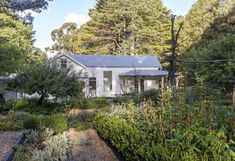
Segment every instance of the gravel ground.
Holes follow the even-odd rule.
[[[75,141],[75,142],[79,141],[81,143],[78,145],[74,145],[72,148],[72,160],[75,161],[119,161],[119,160],[112,150],[97,134],[95,130],[91,129],[84,131],[78,132],[73,129],[72,128],[69,132],[69,135],[70,139]]]
[[[17,141],[20,137],[23,134],[20,132],[8,132],[0,131],[0,161],[2,161],[4,158],[5,160],[5,158],[8,153],[15,145]]]

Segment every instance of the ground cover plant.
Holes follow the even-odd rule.
[[[105,98],[71,98],[69,102],[69,103],[71,107],[71,108],[78,109],[98,109],[105,108],[109,106],[109,104]]]
[[[0,130],[20,131],[24,131],[26,138],[23,144],[16,147],[16,152],[14,157],[14,161],[26,161],[62,160],[66,160],[70,149],[69,145],[75,145],[71,142],[67,139],[67,132],[71,129],[75,129],[78,131],[82,131],[91,128],[92,126],[91,122],[95,115],[95,110],[92,114],[87,114],[82,111],[82,115],[74,117],[69,112],[73,105],[69,102],[61,103],[57,103],[51,100],[44,100],[42,105],[38,105],[38,100],[30,99],[24,99],[20,100],[11,100],[7,102],[7,106],[5,107],[5,111],[2,116],[0,116]],[[105,99],[96,99],[100,102]],[[48,134],[49,132],[50,136],[44,136]],[[81,110],[79,109],[73,109],[76,110]]]
[[[47,100],[43,101],[41,105],[38,105],[38,100],[36,99],[19,99],[17,100],[8,100],[6,103],[5,108],[4,106],[4,111],[11,111],[9,110],[16,111],[21,111],[28,112],[32,114],[40,115],[48,115],[57,113],[64,112],[68,109],[67,108],[64,103],[58,103],[52,100]]]
[[[180,160],[216,160],[235,160],[235,146],[234,142],[235,138],[235,123],[234,121],[235,115],[231,107],[217,106],[209,102],[203,102],[202,106],[191,106],[184,104],[176,103],[172,103],[163,106],[157,109],[150,106],[146,106],[143,108],[136,108],[133,103],[123,104],[121,108],[115,110],[110,113],[102,113],[95,117],[94,122],[94,127],[99,131],[102,136],[108,140],[125,156],[126,160]]]
[[[65,160],[67,159],[67,155],[69,152],[69,148],[70,144],[72,144],[68,137],[67,132],[59,133],[56,134],[56,136],[54,131],[48,128],[44,131],[45,132],[39,133],[36,131],[30,130],[24,131],[26,137],[23,145],[20,145],[16,147],[16,152],[13,161],[26,161],[24,160],[31,161],[36,161],[55,160]]]
[[[91,123],[90,123],[95,114],[97,110],[104,110],[107,109],[108,103],[105,98],[81,98],[75,101],[75,99],[61,103],[56,102],[53,100],[44,100],[40,106],[37,99],[29,99],[9,100],[6,102],[6,106],[4,108],[4,112],[0,119],[0,129],[5,130],[14,130],[18,131],[26,129],[31,129],[41,131],[45,130],[46,128],[50,128],[56,132],[60,133],[67,129],[67,128],[72,127],[79,129],[86,129],[90,127]],[[70,111],[75,111],[75,114],[78,110],[78,116]],[[93,109],[98,109],[94,111]]]

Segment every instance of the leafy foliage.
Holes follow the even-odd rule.
[[[31,26],[24,25],[23,23],[16,19],[11,16],[7,15],[3,13],[0,13],[0,42],[1,40],[0,49],[0,67],[1,69],[0,74],[3,75],[8,74],[6,73],[16,72],[22,65],[26,63],[26,59],[30,54],[33,48],[32,45],[32,34],[33,34]]]
[[[66,160],[66,156],[69,145],[69,140],[65,131],[64,133],[53,136],[53,135],[48,136],[43,143],[45,147],[43,150],[37,149],[33,150],[32,155],[32,160],[35,161],[52,160]]]
[[[57,98],[61,98],[69,96],[79,96],[81,93],[83,84],[80,80],[79,73],[75,72],[72,68],[68,68],[64,69],[63,68],[59,68],[57,64],[49,62],[45,62],[41,64],[33,64],[28,67],[22,72],[18,74],[15,80],[14,84],[17,89],[22,92],[30,94],[38,93],[41,96],[39,100],[39,104],[41,104],[44,99],[50,95],[51,95]]]
[[[45,118],[44,116],[40,116],[32,115],[28,113],[24,112],[13,112],[11,111],[8,116],[4,118],[0,118],[1,122],[0,125],[0,129],[9,130],[15,130],[15,131],[27,129],[34,129],[39,130],[43,129],[46,124],[45,123]]]
[[[17,131],[22,130],[34,130],[41,131],[47,129],[45,128],[49,128],[53,130],[57,133],[60,133],[66,130],[68,126],[68,122],[66,117],[60,114],[48,115],[50,116],[44,115],[38,115],[32,114],[25,112],[15,112],[11,111],[8,116],[4,118],[0,118],[0,129],[5,130],[13,130]]]
[[[68,123],[67,118],[65,116],[58,114],[54,114],[56,115],[50,115],[52,116],[48,117],[46,125],[51,129],[52,129],[57,133],[61,133],[67,129]]]
[[[207,86],[214,87],[219,87],[223,89],[230,90],[230,92],[235,82],[234,76],[235,74],[235,70],[233,65],[233,61],[235,58],[235,50],[234,46],[235,42],[235,35],[230,35],[232,36],[226,36],[219,39],[211,42],[207,47],[203,47],[192,50],[185,56],[188,60],[209,60],[207,61],[214,60],[227,60],[223,62],[213,63],[209,64],[209,63],[189,65],[184,64],[184,68],[186,72],[185,74],[190,79],[187,81],[195,82],[195,78],[200,77]]]
[[[152,89],[150,90],[144,91],[139,94],[136,95],[134,99],[134,100],[136,104],[140,104],[142,102],[148,101],[152,101],[154,106],[158,106],[160,102],[159,98],[160,94],[160,90]]]
[[[104,108],[108,106],[108,103],[106,99],[104,98],[82,98],[78,99],[74,98],[76,99],[71,99],[69,103],[71,107],[71,108],[80,109],[97,109]]]
[[[13,161],[27,161],[25,160],[29,161],[30,159],[30,157],[27,153],[28,149],[29,150],[26,146],[22,145],[18,145],[17,147],[16,145],[15,152],[14,156]]]
[[[51,34],[52,38],[52,39],[55,43],[50,50],[53,51],[58,51],[61,53],[67,53],[65,52],[73,53],[84,53],[80,51],[78,52],[79,48],[81,48],[81,45],[79,41],[82,41],[78,38],[80,37],[78,32],[77,31],[77,24],[75,23],[65,23],[58,29],[53,30]],[[81,28],[80,30],[82,30]]]
[[[39,134],[38,133],[37,131],[30,130],[24,131],[24,132],[26,139],[24,142],[24,145],[20,145],[16,147],[16,152],[13,159],[15,161],[24,161],[24,159],[28,161],[35,161],[56,160],[67,160],[67,156],[70,145],[72,142],[69,140],[67,132],[64,132],[60,134],[55,135],[54,131],[50,129],[46,128],[45,131]]]
[[[183,54],[193,48],[196,48],[200,46],[205,46],[212,41],[222,36],[225,36],[229,34],[233,34],[235,32],[234,23],[234,5],[235,5],[233,0],[198,0],[193,6],[185,18],[184,24],[179,40],[179,44],[180,52]]]
[[[47,9],[49,2],[54,0],[1,0],[0,5],[0,12],[7,13],[13,15],[15,15],[24,22],[27,23],[32,23],[33,19],[31,12],[28,11],[30,11],[39,13],[43,10]]]
[[[230,119],[234,117],[232,110],[232,108],[222,107],[216,107],[204,104],[204,107],[192,107],[182,104],[172,104],[156,109],[149,107],[142,109],[138,109],[133,106],[133,104],[126,104],[119,110],[115,110],[110,114],[106,113],[102,113],[95,117],[94,122],[94,127],[107,139],[125,156],[126,160],[196,160],[233,160],[235,152],[231,148],[230,140],[234,140],[234,130],[229,131],[234,125],[234,123],[228,122],[223,115]]]
[[[38,105],[38,100],[36,99],[20,99],[18,100],[8,100],[6,103],[5,110],[8,111],[10,110],[15,111],[23,111],[27,112],[31,114],[40,115],[48,115],[55,114],[57,113],[66,111],[66,109],[65,105],[51,101],[45,101],[40,105]]]
[[[55,42],[51,50],[62,52],[83,53],[92,54],[96,53],[105,54],[134,54],[138,55],[145,54],[153,55],[157,53],[160,59],[165,58],[169,50],[170,28],[170,17],[169,12],[163,5],[161,1],[133,1],[123,0],[113,1],[115,0],[102,1],[98,0],[95,8],[90,10],[89,16],[90,14],[91,19],[88,23],[84,25],[78,30],[77,27],[74,23],[65,23],[60,29],[55,29],[52,33],[52,38]]]
[[[235,3],[234,0],[198,0],[195,4],[185,18],[185,24],[182,30],[181,35],[179,41],[179,51],[182,53],[181,58],[187,62],[185,63],[181,61],[179,66],[181,70],[185,77],[186,85],[193,85],[199,81],[203,81],[204,85],[210,88],[216,88],[221,89],[227,93],[231,92],[234,81],[234,70],[232,65],[234,57],[234,35],[235,31],[234,24]],[[197,63],[186,63],[191,61],[195,61]]]

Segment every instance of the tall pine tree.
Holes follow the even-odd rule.
[[[234,44],[235,44],[235,0],[199,0],[193,7],[185,19],[185,23],[180,40],[180,49],[182,53],[181,58],[187,61],[198,62],[193,64],[187,63],[181,63],[181,69],[184,73],[188,85],[193,85],[198,79],[203,80],[206,85],[215,88],[222,88],[226,90],[231,92],[235,82],[234,78],[235,76],[234,64],[235,52]]]
[[[170,46],[170,12],[163,4],[161,0],[145,0],[141,1],[137,0],[98,0],[95,8],[90,10],[89,16],[90,14],[91,20],[87,24],[69,34],[71,38],[73,37],[76,43],[74,43],[72,52],[74,48],[76,53],[82,53],[80,52],[91,54],[95,53],[102,54],[114,54],[137,55],[145,54],[150,55],[157,55],[160,59],[164,59],[169,52]],[[64,34],[62,38],[66,38]],[[58,39],[54,40],[58,42]]]
[[[193,6],[185,18],[184,24],[179,40],[179,49],[182,54],[185,53],[193,48],[196,48],[200,46],[205,46],[218,37],[223,36],[229,33],[235,33],[234,18],[234,6],[235,0],[198,0]]]

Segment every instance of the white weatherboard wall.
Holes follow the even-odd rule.
[[[76,62],[76,61],[70,58],[65,55],[62,55],[56,58],[56,62],[60,64],[61,59],[66,59],[67,61],[67,66],[72,66],[75,71],[80,72],[82,71],[82,77],[86,77],[85,82],[85,87],[84,91],[86,96],[88,95],[89,89],[89,79],[86,78],[95,77],[96,79],[96,96],[99,97],[114,97],[117,95],[123,94],[121,87],[121,84],[119,75],[135,70],[140,70],[138,69],[145,70],[156,70],[159,68],[140,68],[136,67],[130,68],[120,68],[100,67],[86,67],[81,64],[77,63]],[[103,75],[104,71],[112,71],[112,91],[107,91],[109,92],[104,91],[104,82]],[[146,77],[145,85],[147,88],[147,85],[155,80],[160,80],[161,78],[162,77],[156,78],[150,77]],[[155,84],[155,85],[151,87],[158,88],[158,84]],[[149,87],[148,87],[149,89],[151,88]]]
[[[121,88],[121,84],[119,75],[135,70],[141,69],[144,70],[156,70],[156,68],[103,68],[97,67],[95,68],[89,68],[87,69],[89,78],[90,77],[96,77],[97,89],[97,97],[115,97],[116,95],[123,94]],[[106,92],[104,90],[104,86],[103,75],[104,71],[112,71],[112,87],[113,87],[112,91]],[[149,78],[150,81],[153,78]],[[159,79],[160,81],[160,78]]]

